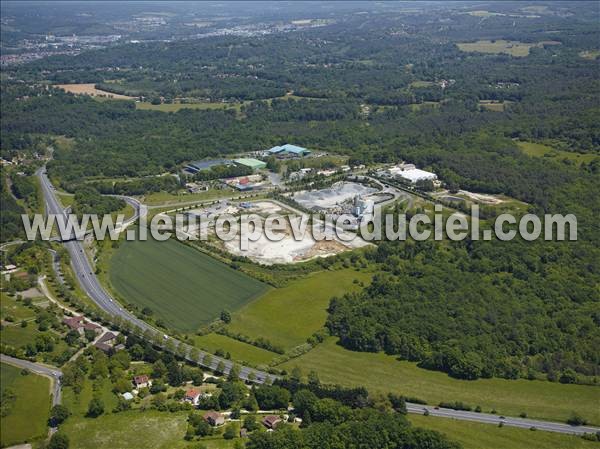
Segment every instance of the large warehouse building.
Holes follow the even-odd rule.
[[[311,153],[311,151],[305,148],[294,145],[288,144],[280,146],[276,146],[272,148],[267,151],[268,154],[273,155],[287,157],[302,157],[307,155]]]
[[[253,170],[257,170],[266,168],[267,164],[264,162],[256,159],[250,158],[242,158],[238,159],[235,159],[234,162],[237,165],[247,166]]]

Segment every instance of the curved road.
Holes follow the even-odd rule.
[[[117,303],[101,285],[96,276],[93,268],[84,250],[82,241],[76,240],[63,241],[69,253],[74,273],[85,293],[105,312],[115,317],[119,317],[131,323],[144,331],[149,330],[156,334],[164,334],[136,317]],[[40,168],[37,173],[46,203],[46,213],[55,214],[59,219],[66,216],[60,203],[56,197],[54,188],[46,175],[45,168]],[[228,373],[233,363],[229,360],[221,358],[199,350],[199,360],[194,360],[186,356],[187,360],[214,370],[222,362],[225,367],[224,373]],[[263,383],[268,379],[272,379],[276,377],[265,372],[248,367],[240,366],[240,378],[247,380],[252,372],[256,383]],[[165,343],[170,340],[178,347],[183,347],[188,355],[192,346],[165,335],[164,339]],[[203,357],[208,354],[211,358],[211,365],[205,365],[202,361]],[[137,219],[137,212],[133,218]],[[138,212],[138,207],[134,207]],[[132,222],[131,218],[128,222]]]

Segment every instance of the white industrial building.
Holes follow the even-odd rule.
[[[429,180],[433,181],[437,180],[437,174],[416,168],[414,164],[408,164],[402,163],[392,167],[388,170],[389,176],[393,177],[400,178],[413,184],[416,184],[418,181]]]

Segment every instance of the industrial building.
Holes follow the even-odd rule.
[[[289,144],[285,144],[281,146],[276,146],[266,151],[270,155],[274,155],[278,157],[303,157],[308,155],[312,152],[305,148],[294,145]]]
[[[185,166],[185,170],[193,174],[200,172],[198,171],[208,170],[213,167],[217,166],[226,165],[232,165],[232,161],[225,159],[213,159],[211,160],[204,160],[192,162]]]
[[[433,181],[437,181],[437,174],[416,168],[414,164],[402,163],[392,167],[388,171],[388,176],[401,179],[412,184],[415,184],[419,181],[429,180]]]
[[[238,158],[240,159],[235,159],[233,162],[237,165],[245,166],[250,168],[253,170],[257,170],[266,168],[267,164],[264,162],[257,159],[249,158]]]

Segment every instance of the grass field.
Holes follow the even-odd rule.
[[[499,54],[501,53],[508,54],[515,57],[523,57],[528,56],[531,48],[537,46],[537,44],[523,43],[516,41],[497,40],[493,41],[487,40],[481,40],[473,43],[457,43],[458,48],[462,51],[467,52],[471,52],[495,54]]]
[[[222,110],[231,109],[239,112],[242,105],[241,103],[212,103],[208,102],[196,103],[182,103],[162,104],[154,105],[149,102],[138,102],[136,105],[136,109],[143,110],[149,110],[165,112],[176,112],[182,109],[197,109],[206,110],[211,109]]]
[[[450,439],[461,443],[465,449],[585,449],[598,447],[597,443],[584,440],[580,437],[555,433],[515,428],[506,426],[501,428],[493,425],[433,417],[427,417],[419,415],[408,415],[409,421],[416,426],[438,431],[444,434]]]
[[[150,307],[156,316],[164,320],[166,324],[174,329],[186,332],[195,330],[218,317],[221,311],[225,309],[233,311],[266,291],[266,285],[221,263],[210,257],[174,240],[162,242],[149,240],[123,242],[111,261],[110,280],[113,287],[123,298],[141,308]]]
[[[97,390],[94,392],[94,386],[90,380],[86,379],[83,385],[82,391],[76,395],[71,387],[63,387],[63,404],[68,407],[74,417],[82,417],[86,414],[90,400],[94,397],[94,394],[102,400],[105,406],[105,410],[110,411],[117,405],[117,397],[112,391],[112,386],[109,380],[105,380],[96,385]]]
[[[506,109],[505,108],[510,102],[504,101],[506,102],[502,102],[487,100],[481,100],[479,103],[480,106],[485,109],[494,112],[502,112]]]
[[[25,376],[21,375],[21,369],[5,364],[0,364],[1,369],[2,389],[10,388],[17,397],[8,416],[4,416],[0,421],[0,445],[3,447],[22,442],[44,438],[47,433],[47,424],[50,408],[50,382],[47,378],[32,374]]]
[[[142,411],[137,410],[113,414],[106,414],[94,419],[89,418],[73,417],[69,418],[62,427],[62,431],[70,438],[70,449],[95,449],[99,448],[122,449],[194,449],[198,447],[199,441],[187,442],[183,439],[187,426],[187,412],[179,412],[173,413],[150,410]],[[207,449],[233,449],[236,440],[224,440],[221,435],[215,435],[200,440]]]
[[[573,152],[557,150],[550,146],[538,143],[517,141],[518,147],[526,154],[533,157],[546,157],[555,160],[560,160],[567,159],[579,165],[582,163],[588,163],[595,159],[600,157],[600,154],[585,154]]]
[[[271,290],[261,297],[236,312],[228,329],[235,333],[240,333],[254,338],[263,337],[287,350],[303,343],[315,332],[322,328],[326,320],[329,301],[333,296],[341,296],[347,292],[359,290],[358,285],[352,282],[356,279],[368,283],[373,273],[357,272],[350,269],[346,270],[317,272],[301,279],[291,282],[285,287]]]
[[[280,366],[289,370],[295,366],[301,367],[305,373],[311,370],[316,370],[322,381],[352,386],[364,386],[371,391],[394,392],[423,399],[430,404],[437,404],[442,401],[462,401],[474,407],[480,405],[486,413],[495,408],[499,414],[517,416],[524,411],[529,417],[565,422],[573,411],[577,411],[592,424],[600,424],[600,387],[554,383],[542,381],[491,379],[481,379],[474,381],[465,381],[452,378],[441,372],[425,370],[417,367],[415,363],[397,360],[393,357],[384,354],[364,353],[347,350],[336,344],[336,338],[331,337],[308,353],[287,362]]]
[[[232,359],[241,363],[246,362],[254,366],[265,365],[279,355],[272,352],[231,338],[220,334],[211,333],[203,336],[198,336],[194,337],[195,346],[212,353],[219,349],[230,353]]]
[[[26,306],[21,302],[18,301],[14,298],[9,296],[4,292],[0,292],[0,318],[4,320],[7,317],[11,317],[15,319],[15,322],[18,322],[24,319],[30,319],[35,317],[35,312]]]
[[[219,189],[212,189],[207,191],[196,193],[189,193],[187,192],[179,194],[174,194],[166,192],[157,192],[149,194],[143,198],[143,202],[148,205],[172,205],[176,206],[178,203],[196,201],[204,201],[231,196],[235,196],[236,192],[229,189],[217,190]]]

